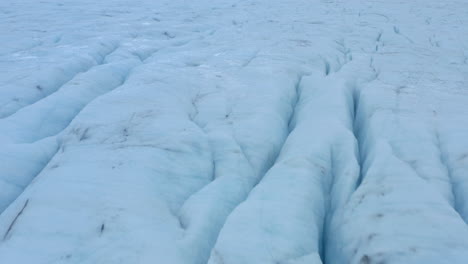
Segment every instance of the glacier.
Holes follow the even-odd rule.
[[[468,263],[468,1],[455,0],[372,1],[352,0],[223,0],[213,1],[155,0],[65,0],[3,0],[0,4],[0,208],[0,263],[31,264],[68,263],[72,264],[149,263],[182,264],[381,264],[397,263],[414,264]]]

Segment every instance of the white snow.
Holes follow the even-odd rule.
[[[63,1],[3,0],[0,4],[0,177],[0,263],[36,264],[57,263],[277,264],[468,263],[468,2],[452,0],[376,1],[346,0],[225,0],[213,1],[151,0]]]

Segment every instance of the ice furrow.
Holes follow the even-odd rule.
[[[300,87],[304,74],[300,74],[296,83],[294,87],[295,93],[294,102],[293,100],[292,107],[293,111],[288,122],[288,128],[289,134],[293,131],[295,126],[296,126],[295,114],[296,110],[300,97]],[[276,157],[275,161],[277,159]]]
[[[14,226],[14,225],[27,206],[29,202],[29,200],[27,199],[24,204],[20,211],[17,214],[11,223],[8,227],[7,231],[6,232],[3,237],[3,240],[6,240],[11,231]]]
[[[466,204],[468,200],[468,196],[466,193],[466,178],[465,167],[466,169],[465,154],[462,154],[467,150],[463,144],[454,143],[449,140],[450,138],[441,133],[439,129],[447,133],[455,133],[452,131],[444,131],[441,126],[436,132],[437,145],[439,149],[440,157],[441,162],[446,169],[453,197],[453,207],[459,214],[462,219],[467,223],[468,219]]]
[[[0,118],[8,117],[20,109],[28,105],[36,102],[55,92],[81,72],[85,72],[96,66],[103,63],[107,55],[111,54],[118,46],[114,43],[99,43],[92,46],[89,51],[71,60],[57,66],[53,66],[43,71],[38,71],[24,79],[21,79],[17,82],[11,83],[7,85],[0,90]],[[84,51],[76,51],[81,53]],[[13,93],[10,91],[16,91]]]
[[[374,156],[370,154],[366,157],[361,154],[370,152],[368,143],[376,140],[376,135],[382,140],[386,141],[392,152],[393,156],[411,168],[415,174],[427,183],[427,187],[443,196],[448,203],[453,203],[453,197],[446,169],[441,162],[438,144],[433,132],[435,124],[427,121],[433,120],[434,111],[422,108],[414,111],[411,107],[419,103],[415,87],[408,84],[399,85],[387,83],[380,79],[366,78],[358,87],[355,98],[359,100],[365,100],[366,104],[362,109],[356,108],[355,133],[360,144],[362,165],[361,182]],[[374,119],[379,123],[376,127],[381,126],[380,130],[374,134],[365,129],[370,119]],[[373,64],[378,64],[372,55],[371,60]],[[374,65],[369,73],[376,72]],[[387,73],[380,78],[385,79]],[[426,155],[421,155],[422,151]]]
[[[389,142],[381,134],[381,128],[392,118],[393,112],[373,109],[374,103],[370,94],[376,92],[375,88],[361,90],[360,102],[357,114],[362,142],[362,154],[364,165],[364,176],[360,185],[345,206],[338,210],[332,222],[333,236],[335,241],[333,248],[329,248],[327,254],[327,261],[334,263],[366,263],[381,262],[396,263],[403,261],[407,263],[418,263],[430,261],[435,263],[462,258],[466,258],[467,229],[465,224],[451,206],[447,199],[440,193],[431,188],[427,182],[419,177],[411,167],[396,156]],[[399,241],[390,247],[385,241]],[[406,234],[404,239],[397,234]],[[369,88],[377,84],[369,84]],[[438,218],[432,218],[435,213]],[[447,252],[448,247],[453,248]]]
[[[79,74],[65,85],[58,91],[47,97],[31,105],[25,107],[9,117],[0,120],[0,134],[2,138],[15,143],[30,143],[56,134],[63,130],[78,113],[91,101],[97,97],[114,89],[123,84],[129,73],[138,63],[137,59],[133,58],[114,62],[94,67],[85,73]]]
[[[363,175],[362,169],[363,167],[361,152],[361,144],[359,132],[357,125],[357,112],[359,108],[360,91],[356,85],[343,81],[341,91],[345,97],[341,103],[347,107],[348,115],[348,120],[344,114],[342,118],[346,120],[345,125],[348,131],[348,137],[349,144],[354,152],[352,155],[348,154],[352,159],[348,157],[346,159],[340,158],[343,152],[346,153],[345,149],[331,149],[331,158],[330,163],[332,179],[329,188],[327,192],[329,195],[327,200],[326,213],[324,218],[323,231],[321,238],[320,256],[323,263],[335,263],[327,259],[329,252],[334,250],[339,242],[336,239],[335,228],[334,224],[336,211],[345,206],[352,194],[362,181]],[[339,73],[334,78],[343,78]]]
[[[452,169],[449,167],[447,159],[448,154],[443,147],[441,143],[439,131],[436,131],[435,134],[436,141],[436,145],[439,151],[440,157],[440,161],[444,167],[445,168],[448,179],[448,180],[452,194],[452,198],[451,202],[452,206],[456,212],[460,214],[459,202],[459,198],[455,190],[455,186],[456,184],[454,181],[452,174]],[[463,219],[466,223],[466,219],[463,218]]]
[[[287,263],[301,260],[311,263],[321,263],[322,239],[325,234],[323,230],[328,210],[332,211],[351,194],[360,171],[356,160],[356,141],[351,131],[352,117],[349,113],[349,95],[346,86],[321,76],[313,77],[304,77],[300,88],[300,96],[295,112],[293,128],[285,143],[277,160],[258,185],[253,189],[248,198],[232,212],[223,227],[211,255],[209,263]],[[256,245],[256,255],[247,257],[243,252]],[[321,129],[327,127],[327,132]],[[336,152],[340,155],[331,154]]]
[[[96,67],[89,72],[74,78],[71,83],[52,95],[34,104],[24,108],[7,118],[0,120],[2,138],[9,147],[2,150],[4,154],[0,156],[2,163],[7,164],[11,158],[11,153],[22,153],[25,149],[48,149],[52,151],[36,151],[17,159],[13,164],[19,167],[12,175],[10,166],[0,167],[0,180],[10,181],[17,184],[7,184],[0,200],[0,212],[2,212],[10,202],[14,201],[31,180],[43,169],[58,149],[59,140],[55,137],[67,127],[71,120],[91,101],[123,84],[131,69],[138,64],[133,58],[111,64]],[[85,130],[81,136],[80,141],[86,140]],[[41,140],[52,135],[52,139]],[[38,164],[32,168],[31,164]],[[24,131],[18,134],[17,131]]]
[[[236,118],[236,112],[243,108],[234,107],[228,114],[221,112],[213,115],[212,107],[224,101],[222,99],[225,94],[206,91],[207,96],[198,104],[198,120],[203,126],[210,140],[214,156],[214,180],[187,200],[181,210],[181,217],[185,230],[184,237],[179,241],[183,252],[194,252],[186,257],[196,263],[206,263],[226,218],[249,194],[250,190],[260,181],[262,175],[255,171],[255,167],[264,167],[264,164],[252,164],[236,135],[229,131],[234,126],[241,128],[243,122],[248,121],[241,118]],[[274,132],[280,135],[285,134],[292,114],[293,109],[288,107],[294,103],[293,88],[299,84],[291,83],[292,89],[282,89],[277,85],[264,87],[277,89],[279,93],[267,100],[281,108],[289,111],[280,112],[281,116],[280,131]],[[268,120],[268,115],[275,115],[274,108],[272,110],[258,116]],[[269,147],[262,149],[267,157],[270,151]],[[253,132],[253,137],[261,136],[260,132]],[[263,159],[262,163],[267,163],[271,159]],[[267,122],[275,122],[275,118]],[[250,96],[259,96],[257,93]],[[290,100],[282,100],[286,97]],[[273,151],[278,152],[277,147]],[[215,200],[209,197],[216,197]],[[281,141],[285,140],[278,137]]]
[[[37,212],[42,212],[43,217],[54,215],[54,211],[60,210],[63,201],[73,208],[87,208],[96,203],[102,206],[98,212],[77,210],[70,214],[59,214],[60,224],[35,228],[34,232],[27,235],[30,239],[24,241],[21,227],[16,228],[7,243],[0,245],[1,257],[2,261],[14,257],[14,253],[7,250],[9,243],[24,243],[24,248],[29,248],[45,233],[58,233],[57,239],[49,242],[62,244],[60,247],[43,246],[50,254],[19,257],[28,262],[27,258],[35,258],[40,263],[44,262],[45,258],[60,259],[63,255],[71,254],[79,262],[97,263],[101,256],[95,256],[84,259],[81,252],[87,252],[93,247],[107,244],[108,249],[119,248],[122,243],[134,244],[113,259],[132,257],[126,254],[141,246],[140,233],[153,233],[153,237],[158,237],[168,230],[174,230],[174,235],[179,234],[179,226],[173,214],[190,193],[198,189],[211,179],[212,164],[207,142],[189,119],[186,110],[190,105],[188,98],[190,87],[169,86],[157,81],[158,76],[148,78],[144,73],[159,67],[156,63],[146,63],[119,88],[92,102],[84,108],[61,135],[62,148],[42,172],[20,197],[26,197],[32,202],[21,218],[21,223],[34,224],[36,220],[29,218]],[[166,244],[154,252],[138,257],[152,259],[149,255],[170,254]],[[80,221],[85,224],[78,230],[68,230],[67,226],[71,222]],[[14,206],[5,211],[0,221],[9,222]],[[131,232],[124,231],[132,221],[139,227]],[[88,244],[75,249],[74,243],[87,240]],[[63,235],[71,237],[70,243],[61,243]],[[113,236],[120,233],[128,239],[115,240]],[[183,167],[175,165],[174,160],[185,160]],[[51,186],[62,186],[52,193],[48,191]],[[167,184],[173,185],[178,191],[168,191]],[[158,88],[152,90],[154,94],[148,94],[147,86]],[[162,126],[170,119],[172,126]],[[118,194],[122,199],[108,199]],[[105,232],[99,231],[105,222]],[[93,149],[93,155],[88,155],[89,149]],[[148,240],[144,246],[149,246],[152,242]],[[77,183],[84,188],[75,188]],[[95,111],[102,108],[109,111]],[[162,229],[158,223],[165,223]],[[98,233],[92,231],[95,225]],[[125,100],[118,99],[124,94]],[[134,105],[129,108],[122,105]],[[107,155],[111,150],[114,155]],[[78,172],[75,166],[81,167]]]
[[[37,175],[44,169],[55,154],[59,148],[59,141],[54,137],[41,140],[31,144],[12,144],[4,143],[0,153],[0,159],[2,166],[0,166],[0,187],[2,191],[0,194],[0,214],[16,199],[34,178]]]

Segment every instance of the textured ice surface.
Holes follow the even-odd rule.
[[[377,1],[291,0],[225,0],[213,1],[151,0],[63,1],[3,0],[0,7],[0,263],[37,264],[55,263],[286,264],[468,263],[468,2],[452,0]]]

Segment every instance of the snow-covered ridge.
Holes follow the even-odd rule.
[[[0,3],[0,210],[0,263],[129,263],[208,264],[403,263],[468,263],[468,97],[468,4],[461,1],[344,1],[304,0],[178,1],[121,0],[101,1],[5,1]]]

